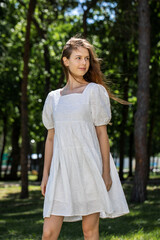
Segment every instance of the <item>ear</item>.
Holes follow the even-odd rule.
[[[68,60],[66,57],[63,57],[63,62],[66,67],[69,65]]]

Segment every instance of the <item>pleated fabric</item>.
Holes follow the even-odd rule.
[[[110,191],[107,191],[102,175],[102,165],[103,165],[99,142],[97,136],[95,126],[107,125],[111,119],[111,113],[109,97],[107,91],[102,85],[94,83],[89,83],[84,90],[83,93],[74,93],[67,95],[61,96],[60,89],[50,92],[47,97],[43,108],[42,117],[44,126],[48,129],[55,129],[53,152],[49,178],[47,184],[44,202],[43,215],[44,218],[53,215],[64,216],[64,222],[72,222],[82,220],[82,216],[88,215],[96,212],[100,212],[100,218],[114,218],[129,213],[128,205],[124,194],[114,162],[111,153],[110,156],[110,172],[112,180],[112,185]]]

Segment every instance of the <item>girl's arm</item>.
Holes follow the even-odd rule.
[[[45,154],[44,161],[43,176],[41,186],[41,191],[43,196],[45,196],[45,192],[48,179],[50,168],[53,152],[54,136],[54,127],[53,129],[49,129],[48,132],[45,144]]]
[[[110,190],[112,183],[111,177],[110,174],[110,149],[108,136],[106,128],[106,125],[102,125],[104,126],[96,126],[96,131],[100,146],[101,154],[102,155],[103,167],[102,176],[104,180],[107,190],[108,191]]]

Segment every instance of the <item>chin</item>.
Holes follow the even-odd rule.
[[[84,78],[82,77],[86,74],[78,74],[80,75],[74,74],[75,77],[80,78]]]

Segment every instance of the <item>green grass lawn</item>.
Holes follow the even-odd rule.
[[[15,184],[7,182],[7,183],[0,182],[0,239],[7,240],[40,240],[41,238],[43,222],[42,216],[43,200],[40,191],[40,187],[34,184],[32,176],[29,188],[30,194],[28,199],[19,199],[20,188],[19,183]],[[130,214],[114,219],[100,219],[100,239],[103,240],[160,240],[160,186],[152,184],[148,186],[148,200],[146,200],[144,204],[133,204],[129,203],[130,191],[133,185],[125,184],[123,186],[129,204]],[[62,227],[61,233],[59,239],[64,240],[70,239],[77,240],[83,239],[81,224],[81,221],[71,223],[65,222]]]

